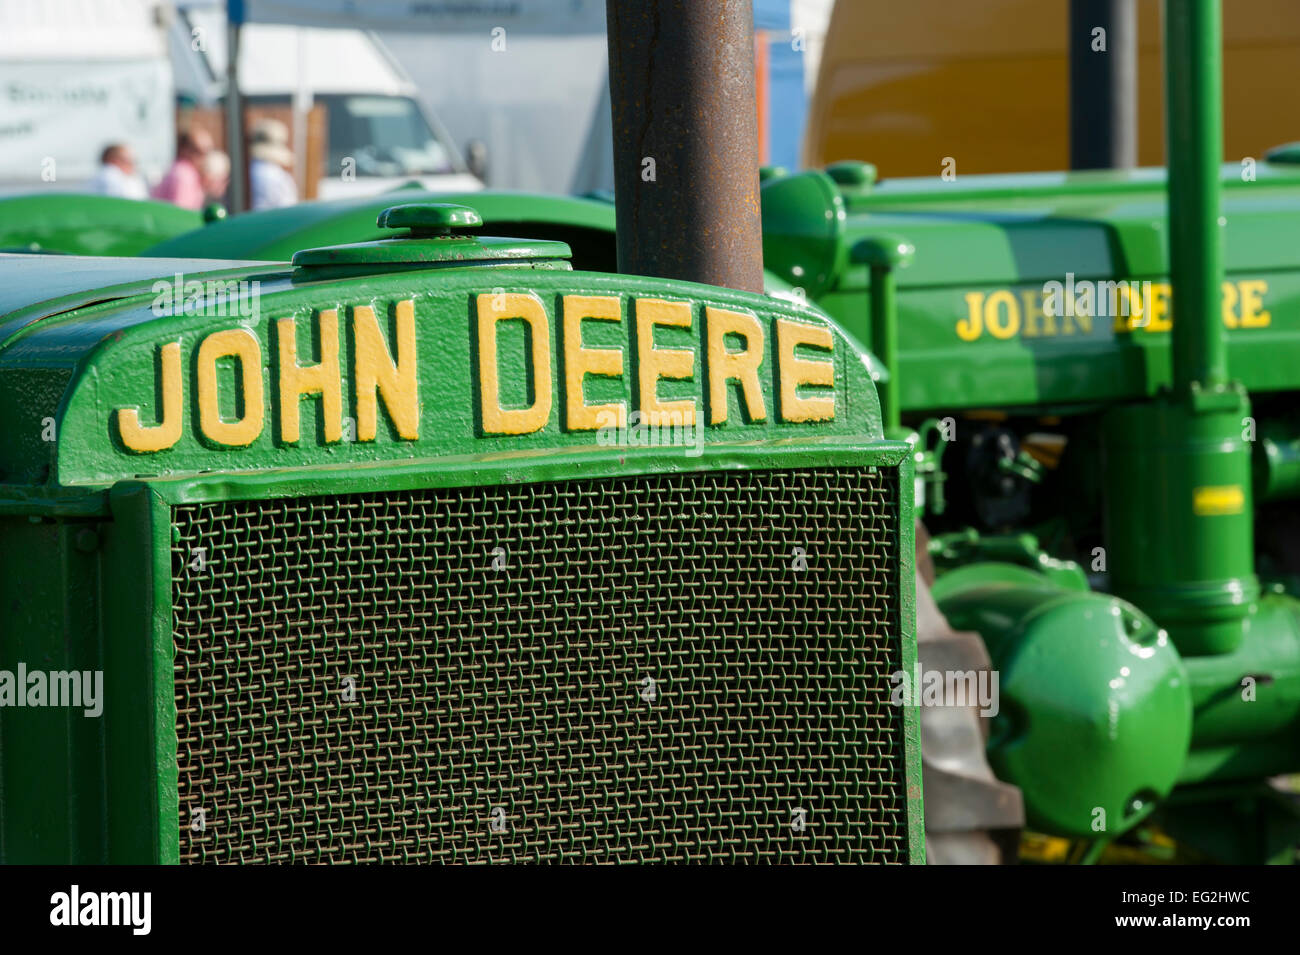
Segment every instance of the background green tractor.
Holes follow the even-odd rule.
[[[1221,167],[1219,4],[1213,0],[1168,0],[1165,15],[1170,169],[877,182],[863,162],[768,180],[764,195],[766,265],[835,316],[880,358],[887,433],[914,442],[938,608],[954,630],[980,634],[1000,677],[1000,704],[988,724],[988,757],[997,778],[1021,788],[1029,829],[1053,837],[1025,842],[1035,858],[1094,859],[1120,837],[1111,859],[1141,848],[1146,857],[1291,862],[1299,834],[1295,796],[1276,778],[1300,770],[1300,520],[1300,421],[1300,175],[1291,151]],[[927,757],[927,815],[933,791]]]
[[[135,256],[166,239],[194,230],[204,219],[199,213],[162,202],[63,192],[41,193],[0,197],[0,252],[66,254],[90,256]]]

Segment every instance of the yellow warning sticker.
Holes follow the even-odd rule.
[[[1245,504],[1243,488],[1239,485],[1227,486],[1203,486],[1195,488],[1193,492],[1193,501],[1194,513],[1199,516],[1229,515],[1242,513]]]

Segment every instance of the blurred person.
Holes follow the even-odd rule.
[[[252,210],[276,208],[295,204],[298,200],[296,184],[289,170],[293,163],[293,154],[288,145],[289,133],[287,126],[278,120],[267,118],[257,121],[252,130],[249,149],[250,161],[249,171],[250,181],[251,205]]]
[[[198,210],[204,205],[204,188],[200,166],[204,158],[213,148],[212,136],[202,129],[194,129],[178,135],[176,158],[169,170],[152,192],[154,198],[170,202],[183,208]]]
[[[224,151],[213,148],[203,158],[200,169],[206,203],[216,203],[225,204],[231,169],[231,163],[229,157]]]
[[[148,190],[145,182],[136,169],[134,157],[129,147],[123,143],[111,143],[102,150],[100,158],[100,167],[91,181],[90,190],[101,195],[132,199],[148,199]]]

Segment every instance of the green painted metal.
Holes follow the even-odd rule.
[[[764,232],[763,251],[765,268],[804,292],[809,298],[818,299],[832,287],[847,265],[848,249],[845,239],[846,208],[844,200],[834,181],[826,173],[812,171],[796,175],[771,178],[761,189],[762,216]],[[865,344],[868,338],[859,335],[859,340]]]
[[[214,474],[145,481],[124,481],[101,493],[109,501],[112,520],[93,524],[7,519],[35,527],[47,527],[70,541],[89,526],[98,537],[94,548],[81,545],[83,566],[45,576],[45,554],[58,561],[60,550],[31,539],[19,554],[20,539],[5,530],[3,553],[25,562],[27,574],[6,575],[0,590],[8,602],[32,609],[28,632],[41,649],[63,643],[62,633],[50,627],[50,615],[69,594],[86,605],[67,614],[88,632],[84,648],[68,658],[67,666],[87,667],[101,658],[106,677],[104,721],[76,721],[60,710],[0,711],[0,731],[6,744],[2,779],[19,779],[31,803],[8,800],[2,813],[4,861],[131,862],[179,862],[176,711],[172,693],[171,509],[196,503],[297,498],[466,486],[518,486],[547,481],[737,469],[875,467],[897,470],[900,493],[911,484],[906,444],[824,440],[707,446],[699,458],[669,459],[660,449],[638,448],[597,451],[576,463],[572,455],[489,455],[363,466]],[[923,862],[918,713],[913,707],[902,708],[909,860]],[[898,522],[899,628],[909,634],[914,626],[914,600],[902,582],[912,580],[910,519]],[[56,779],[65,789],[31,781],[47,780],[53,743],[74,765]],[[15,643],[6,635],[0,669],[11,664],[11,652],[51,662],[50,654]],[[915,667],[915,641],[901,641],[902,669]],[[103,578],[104,588],[84,588],[84,581]],[[87,735],[69,740],[63,737],[77,729]],[[103,791],[104,803],[86,796]],[[89,834],[77,842],[76,830]]]
[[[1115,597],[1063,588],[1036,571],[1010,564],[971,563],[938,577],[932,592],[954,630],[976,630],[983,638],[1000,677],[1000,711],[994,716],[988,747],[990,763],[998,777],[1021,787],[1030,826],[1078,838],[1096,838],[1099,833],[1118,835],[1147,816],[1175,785],[1192,735],[1192,708],[1186,668],[1165,634],[1142,612]]]
[[[208,261],[116,258],[74,259],[51,256],[11,256],[0,260],[9,279],[0,283],[0,404],[10,415],[4,441],[0,441],[0,484],[27,488],[21,493],[31,496],[45,482],[54,463],[55,420],[74,371],[75,362],[28,350],[23,340],[51,316],[65,316],[70,329],[81,328],[80,321],[88,316],[112,312],[124,301],[152,307],[164,289],[170,297],[179,279],[182,290],[186,281],[222,282],[258,281],[257,276],[266,270],[265,263],[252,263],[252,268]],[[76,348],[86,348],[90,341],[83,340]],[[112,334],[112,328],[99,327],[106,334]]]
[[[890,236],[875,236],[855,245],[850,252],[850,261],[868,264],[871,274],[871,314],[879,318],[872,323],[872,351],[889,373],[879,391],[885,434],[893,436],[901,429],[901,410],[899,399],[898,332],[895,270],[906,267],[914,256],[915,249],[905,240]]]
[[[475,367],[469,317],[475,296],[520,292],[537,294],[545,302],[553,343],[561,340],[555,322],[559,300],[566,293],[621,296],[625,316],[636,297],[669,297],[695,303],[697,328],[702,319],[699,302],[744,309],[763,315],[766,320],[826,321],[809,309],[774,298],[737,295],[687,283],[666,286],[648,279],[545,271],[465,269],[407,273],[400,285],[385,277],[343,279],[334,282],[297,284],[287,275],[263,278],[257,315],[215,320],[209,313],[154,314],[152,293],[121,300],[87,315],[56,315],[44,320],[0,353],[0,369],[37,364],[78,372],[57,410],[58,428],[51,465],[60,484],[106,484],[126,477],[261,467],[296,467],[418,458],[436,451],[521,454],[547,449],[598,447],[599,433],[562,431],[563,378],[553,372],[550,423],[537,433],[515,436],[482,435],[473,383],[463,369]],[[118,407],[139,406],[144,420],[158,421],[155,393],[159,345],[178,340],[188,368],[205,336],[221,328],[246,327],[256,333],[270,365],[262,380],[268,410],[275,407],[276,340],[270,326],[279,318],[294,318],[300,339],[306,340],[321,309],[340,309],[340,333],[346,340],[345,310],[363,305],[387,316],[399,300],[412,300],[417,327],[435,329],[421,338],[419,391],[422,414],[420,438],[399,442],[385,424],[376,442],[325,442],[311,437],[297,444],[280,442],[269,422],[250,447],[215,449],[200,437],[191,397],[186,397],[186,425],[176,446],[153,455],[133,455],[116,440],[109,420]],[[881,435],[879,410],[866,365],[839,332],[835,373],[849,385],[838,397],[837,417],[817,430],[830,436]],[[793,438],[807,433],[808,425],[745,423],[734,392],[728,422],[717,430],[736,442],[778,435]],[[683,400],[699,394],[706,370],[696,345],[692,380],[660,382],[661,398]],[[636,402],[628,376],[587,386],[589,400]],[[40,421],[56,411],[33,401],[14,410],[15,427],[40,430]],[[503,366],[525,369],[525,337],[521,334],[501,343]],[[590,345],[629,350],[627,321],[620,330],[613,322]],[[303,433],[312,437],[320,431],[319,401],[303,404]],[[221,406],[236,407],[234,372],[221,377]],[[692,336],[662,334],[662,346],[692,347]],[[765,404],[775,414],[775,383],[767,377]],[[344,360],[342,391],[350,395],[355,384]],[[774,342],[769,334],[765,367],[774,368]],[[520,380],[508,400],[526,405]]]
[[[1176,315],[1169,278],[1167,207],[1163,169],[1127,173],[1088,173],[884,181],[862,196],[837,188],[833,196],[814,195],[805,181],[824,174],[808,173],[769,180],[763,187],[766,267],[802,288],[864,344],[872,341],[869,266],[847,262],[847,249],[876,236],[898,236],[916,247],[914,262],[897,276],[901,401],[904,414],[993,407],[1010,409],[1146,398],[1173,382],[1169,337]],[[1285,348],[1300,340],[1300,259],[1293,226],[1300,214],[1300,172],[1261,162],[1246,181],[1241,164],[1222,167],[1225,261],[1222,314],[1234,374],[1250,391],[1277,392],[1295,387],[1294,363]],[[1126,314],[1049,317],[1043,314],[1048,282],[1087,284],[1122,283],[1113,310]]]
[[[449,203],[426,203],[407,203],[387,208],[380,213],[376,224],[381,228],[407,228],[410,236],[427,235],[449,235],[452,230],[474,228],[483,225],[483,219],[476,210],[466,206]]]
[[[104,859],[105,806],[91,794],[102,793],[105,783],[100,720],[83,716],[87,708],[17,707],[17,680],[23,671],[102,671],[101,652],[93,614],[96,602],[97,561],[82,538],[94,534],[95,524],[30,516],[0,518],[0,662],[0,669],[10,674],[7,687],[0,687],[0,755],[0,859],[38,859],[57,864]],[[97,696],[101,707],[108,705],[103,686]]]
[[[303,249],[389,238],[386,229],[377,225],[377,216],[386,209],[398,205],[438,203],[469,205],[481,218],[488,234],[520,235],[526,238],[568,241],[577,237],[608,245],[608,255],[613,252],[614,205],[594,199],[490,191],[461,194],[428,193],[418,190],[400,190],[377,196],[309,203],[234,217],[195,230],[154,246],[143,254],[167,258],[255,259],[286,262]],[[608,260],[609,271],[613,271],[612,259]]]
[[[1261,591],[1254,569],[1254,551],[1251,446],[1243,433],[1250,408],[1241,395],[1235,410],[1212,413],[1197,412],[1181,401],[1166,399],[1114,408],[1103,416],[1104,501],[1110,575],[1113,591],[1139,605],[1167,629],[1184,655],[1231,652],[1253,626],[1248,622]]]
[[[868,190],[877,182],[877,170],[874,165],[862,161],[852,160],[830,163],[826,168],[826,174],[839,186],[846,192],[860,192]]]
[[[1225,336],[1218,317],[1223,273],[1220,188],[1218,164],[1222,148],[1222,113],[1221,10],[1218,0],[1169,0],[1164,17],[1168,80],[1166,84],[1170,267],[1174,299],[1180,316],[1172,331],[1174,389],[1179,395],[1223,389],[1229,383]]]
[[[1088,592],[1090,587],[1083,569],[1075,562],[1054,557],[1043,548],[1035,535],[1029,533],[1007,534],[981,534],[972,528],[966,528],[961,531],[938,535],[930,539],[929,552],[938,569],[948,570],[974,563],[1015,564],[1038,572],[1050,583],[1065,590]]]
[[[1274,147],[1265,152],[1264,157],[1268,162],[1288,164],[1300,164],[1300,142],[1291,142]]]
[[[203,223],[199,214],[167,203],[63,192],[51,192],[0,197],[0,252],[35,252],[93,256],[134,256],[163,241],[198,228]]]
[[[187,857],[180,842],[173,625],[173,519],[176,508],[228,502],[606,479],[774,469],[875,468],[892,473],[898,489],[895,586],[901,666],[914,667],[912,445],[884,439],[871,359],[830,318],[795,295],[763,296],[697,285],[571,270],[560,241],[425,236],[422,232],[468,224],[462,212],[422,209],[386,217],[416,234],[331,249],[285,264],[168,259],[60,260],[39,256],[0,259],[0,401],[12,439],[0,451],[0,600],[18,609],[23,635],[0,622],[0,670],[20,658],[105,671],[105,717],[100,721],[73,719],[65,710],[0,711],[0,859],[6,861],[175,862]],[[618,301],[619,321],[585,322],[581,344],[623,353],[623,375],[584,381],[583,402],[645,404],[634,369],[644,360],[634,327],[640,300],[689,302],[690,329],[661,326],[652,332],[653,348],[690,353],[690,378],[658,380],[658,400],[694,400],[702,420],[694,442],[658,444],[642,429],[607,435],[568,428],[562,313],[565,295],[604,296]],[[404,436],[381,399],[374,440],[326,438],[321,398],[301,400],[301,438],[287,441],[281,431],[278,348],[286,319],[296,329],[299,366],[322,359],[323,312],[337,313],[342,414],[358,418],[356,320],[368,307],[377,316],[385,349],[397,356],[398,303],[409,302],[416,332],[419,437]],[[528,434],[489,434],[482,417],[476,309],[496,295],[535,295],[544,315],[552,386],[549,417]],[[223,445],[207,433],[195,384],[202,344],[220,331],[257,343],[265,426],[246,446]],[[738,379],[726,386],[726,421],[713,414],[706,332],[711,308],[751,315],[764,335],[758,383],[765,414],[756,417]],[[777,326],[829,333],[830,349],[800,343],[793,353],[797,361],[831,363],[835,386],[795,385],[799,399],[831,398],[833,420],[799,419],[783,395]],[[146,427],[165,419],[163,347],[180,348],[183,432],[171,447],[143,453],[126,448],[116,413],[134,407]],[[538,326],[505,319],[497,338],[502,406],[520,408],[538,400],[528,359],[539,345]],[[924,861],[918,713],[905,707],[896,752],[905,785],[906,859]],[[221,421],[243,420],[252,399],[238,362],[217,359],[212,393]],[[479,250],[464,259],[443,254],[453,246]],[[493,253],[522,254],[497,266]],[[19,777],[25,794],[11,797]]]
[[[1293,416],[1261,422],[1256,437],[1253,456],[1254,492],[1256,502],[1300,498],[1300,424]]]
[[[447,264],[487,264],[542,267],[570,269],[571,248],[563,242],[491,237],[480,238],[464,234],[464,230],[480,227],[484,222],[476,211],[465,206],[447,203],[414,203],[384,209],[377,218],[378,227],[388,229],[407,229],[405,233],[389,239],[303,250],[294,254],[292,261],[301,279],[310,280],[326,275],[361,274],[392,270],[394,266],[432,267]],[[321,267],[331,269],[328,273],[321,273]]]
[[[1195,716],[1192,754],[1180,777],[1186,782],[1267,777],[1291,772],[1300,762],[1300,606],[1291,598],[1269,596],[1260,601],[1250,639],[1241,641],[1231,653],[1190,657],[1186,659]]]
[[[100,495],[108,501],[110,519],[101,524],[100,572],[106,584],[102,600],[100,637],[105,662],[106,698],[103,750],[109,755],[106,793],[108,861],[116,863],[173,863],[179,860],[178,832],[170,822],[176,818],[178,807],[176,775],[177,738],[174,699],[170,569],[171,511],[161,496],[139,482],[123,482]]]

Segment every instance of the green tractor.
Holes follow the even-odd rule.
[[[1286,775],[1300,771],[1300,527],[1294,503],[1300,494],[1300,171],[1293,147],[1221,167],[1219,6],[1212,0],[1170,0],[1165,6],[1169,170],[945,178],[876,183],[869,165],[843,162],[821,172],[769,178],[764,194],[766,266],[798,286],[873,352],[887,371],[880,383],[886,435],[913,443],[926,542],[917,559],[924,577],[918,602],[920,667],[910,689],[955,706],[976,687],[951,660],[952,634],[979,634],[998,677],[999,700],[985,707],[988,766],[1023,795],[1026,858],[1042,861],[1151,860],[1294,863],[1300,835],[1300,802]],[[1014,818],[1015,807],[974,759],[955,759],[923,736],[928,842],[961,841]],[[926,583],[934,597],[939,644],[927,644]]]
[[[0,857],[7,861],[681,860],[937,862],[1294,861],[1300,818],[1283,776],[1300,771],[1300,417],[1299,169],[1292,150],[1221,169],[1217,0],[1167,0],[1170,169],[880,182],[865,162],[743,179],[689,150],[744,139],[744,128],[676,130],[689,188],[620,182],[620,200],[404,192],[232,217],[169,238],[133,259],[0,258],[0,398],[10,435],[0,452],[0,704],[6,673],[103,674],[97,722],[45,704],[0,711]],[[663,99],[656,82],[692,82],[691,58],[747,49],[701,27],[673,77],[638,69],[631,25],[611,21],[615,124]],[[763,271],[749,254],[718,255],[723,235],[744,251],[761,200]]]
[[[348,203],[217,221],[147,257],[0,255],[0,863],[500,861],[923,862],[919,711],[893,705],[891,676],[915,668],[913,448],[884,434],[871,361],[822,309],[792,297],[616,269],[608,202],[475,196],[476,208],[405,190],[380,204]],[[724,45],[752,57],[747,1],[722,0],[734,32]],[[717,92],[751,111],[753,90],[727,83]],[[752,226],[757,240],[757,164],[752,167]]]
[[[58,254],[89,256],[137,256],[164,240],[190,232],[204,221],[204,215],[163,202],[64,192],[0,196],[0,252]]]
[[[896,698],[922,711],[928,856],[935,862],[1143,860],[1291,861],[1300,833],[1295,797],[1283,777],[1300,770],[1300,528],[1293,503],[1300,494],[1300,255],[1300,165],[1295,148],[1220,167],[1218,4],[1171,0],[1166,15],[1171,169],[877,181],[870,164],[846,161],[815,172],[762,171],[764,285],[771,294],[817,304],[861,347],[880,394],[886,436],[913,448],[917,513],[918,668],[892,677]],[[308,237],[369,238],[371,205],[322,204],[268,218],[244,217],[176,238],[158,251],[187,256],[283,257]],[[492,213],[524,236],[565,239],[595,268],[612,268],[615,214],[596,202],[484,197]]]

